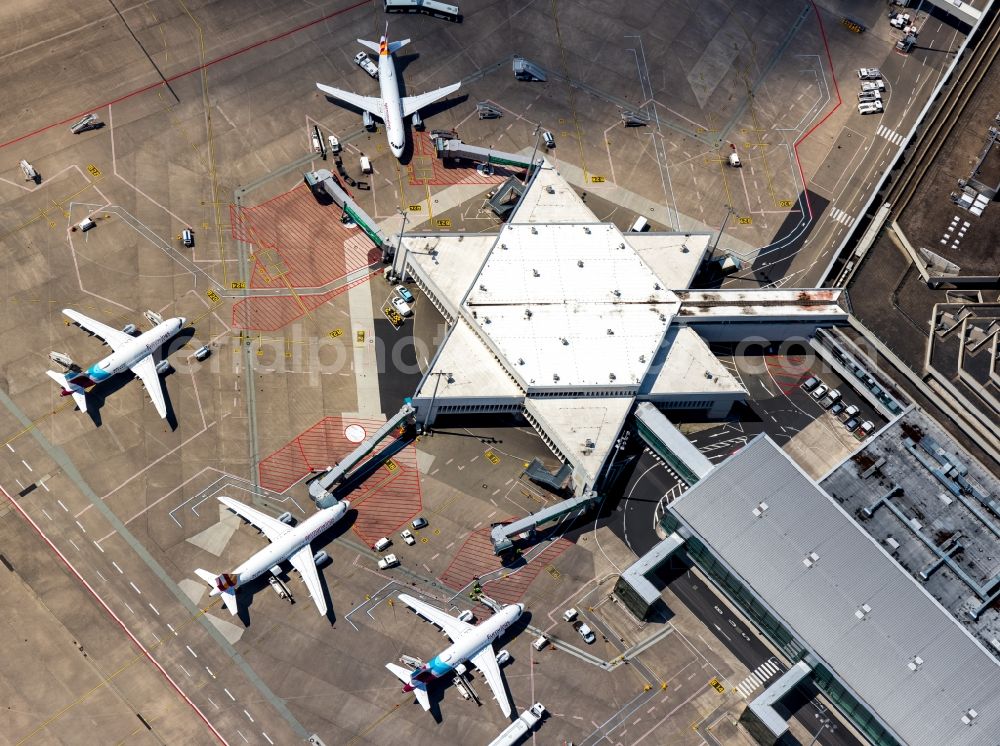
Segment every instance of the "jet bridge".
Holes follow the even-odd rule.
[[[382,252],[382,258],[385,262],[390,259],[395,246],[379,228],[376,223],[353,199],[343,188],[329,170],[325,169],[304,173],[304,180],[316,196],[327,195],[336,204],[361,228]]]
[[[323,500],[329,498],[336,485],[346,477],[350,471],[372,452],[381,442],[395,430],[412,419],[416,411],[408,398],[399,411],[387,420],[387,422],[343,459],[309,484],[309,495],[318,504]],[[386,459],[390,457],[394,451],[388,448],[379,455],[384,455]]]
[[[583,512],[602,499],[595,491],[588,491],[583,495],[557,503],[509,524],[496,524],[491,529],[491,538],[495,554],[499,555],[513,548],[512,538],[524,532],[534,533],[538,526],[578,510]]]
[[[530,157],[467,144],[456,138],[434,137],[433,141],[437,157],[441,159],[464,159],[478,163],[507,166],[527,169],[531,167]]]

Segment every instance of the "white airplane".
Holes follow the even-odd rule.
[[[398,158],[402,157],[406,136],[403,121],[406,117],[416,114],[420,109],[457,90],[461,86],[460,82],[420,95],[401,98],[392,55],[411,40],[388,42],[387,30],[376,46],[375,42],[358,39],[359,43],[378,53],[380,98],[365,96],[317,83],[317,88],[329,96],[345,102],[381,119],[386,124],[386,134],[391,152]]]
[[[71,395],[81,411],[87,412],[86,392],[89,388],[129,369],[141,380],[161,418],[166,418],[166,407],[161,379],[151,353],[159,349],[183,329],[187,319],[180,317],[160,321],[154,328],[136,337],[101,323],[71,309],[64,309],[63,313],[84,329],[104,340],[113,349],[112,353],[83,371],[63,374],[50,370],[46,374],[59,384],[62,390],[61,396]],[[157,314],[147,313],[153,318],[159,318]]]
[[[525,605],[519,603],[505,606],[497,613],[477,626],[468,623],[406,594],[399,594],[399,599],[421,616],[440,627],[452,641],[452,645],[418,669],[412,671],[390,662],[385,666],[404,683],[403,692],[413,691],[416,698],[425,711],[430,709],[427,684],[453,671],[460,674],[465,672],[464,661],[470,661],[483,675],[505,716],[510,717],[512,708],[501,677],[500,670],[492,645],[522,614]]]
[[[229,497],[219,496],[219,501],[263,532],[272,544],[258,552],[231,572],[216,576],[200,568],[195,571],[197,575],[208,583],[211,588],[210,596],[220,595],[233,616],[237,613],[236,589],[269,571],[276,575],[280,572],[279,563],[288,560],[301,576],[321,615],[327,614],[327,606],[317,570],[317,564],[326,558],[326,552],[321,552],[314,556],[310,547],[310,542],[329,528],[344,516],[351,504],[347,501],[340,501],[330,507],[321,509],[304,521],[293,527]]]

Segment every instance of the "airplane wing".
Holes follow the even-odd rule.
[[[401,100],[403,117],[411,115],[420,109],[449,94],[459,89],[461,83],[459,82],[430,92],[415,96],[406,97]]]
[[[88,317],[83,314],[71,309],[63,309],[63,313],[83,328],[102,339],[115,351],[126,342],[131,341],[133,337],[109,326]]]
[[[487,645],[474,656],[470,660],[482,674],[492,691],[497,702],[506,717],[511,717],[511,705],[501,675],[492,645]]]
[[[358,108],[366,111],[384,120],[384,113],[381,99],[374,97],[360,95],[347,91],[317,83],[317,88],[328,96],[338,99]]]
[[[156,370],[156,366],[151,355],[148,355],[131,367],[131,371],[140,378],[161,418],[166,418],[166,406],[161,379]]]
[[[228,497],[219,496],[218,500],[253,525],[261,530],[270,541],[274,541],[292,528],[284,523],[255,509]]]
[[[321,615],[325,616],[327,612],[327,605],[312,552],[308,543],[288,559],[292,565],[300,574]]]
[[[474,626],[466,623],[439,609],[405,594],[399,594],[399,599],[421,616],[438,626],[454,641]]]

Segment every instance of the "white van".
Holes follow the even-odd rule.
[[[542,137],[546,147],[550,149],[555,147],[555,142],[554,137],[551,132],[546,130],[542,133]]]
[[[388,537],[383,537],[376,542],[373,546],[373,550],[377,552],[381,552],[391,546],[392,542]]]
[[[648,229],[649,226],[648,221],[645,217],[640,215],[636,219],[632,225],[629,229],[630,232],[643,232]]]
[[[541,651],[548,644],[549,640],[545,635],[541,635],[541,636],[537,638],[531,643],[533,648],[537,651]]]
[[[360,158],[360,165],[362,173],[367,174],[371,174],[373,171],[370,160],[367,156],[362,155]]]
[[[878,101],[872,102],[863,102],[858,104],[858,110],[861,115],[876,113],[881,113],[883,109],[882,103]]]

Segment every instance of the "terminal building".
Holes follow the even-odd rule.
[[[1000,665],[985,647],[918,582],[901,568],[886,549],[764,434],[719,465],[669,506],[663,520],[669,534],[664,551],[682,550],[793,664],[790,670],[750,703],[741,720],[761,743],[774,743],[788,728],[774,706],[801,681],[808,679],[874,744],[925,746],[995,744],[1000,730]]]
[[[709,251],[710,233],[624,233],[611,223],[601,222],[552,165],[542,159],[507,221],[496,234],[424,234],[404,236],[393,260],[393,272],[413,279],[447,320],[448,332],[413,398],[419,424],[429,427],[439,415],[511,413],[525,418],[559,459],[572,468],[572,488],[578,496],[597,487],[636,402],[649,402],[661,409],[697,410],[720,418],[747,395],[741,384],[709,349],[709,342],[735,342],[749,337],[769,341],[808,336],[818,327],[846,322],[845,300],[840,290],[690,290],[690,285]]]

